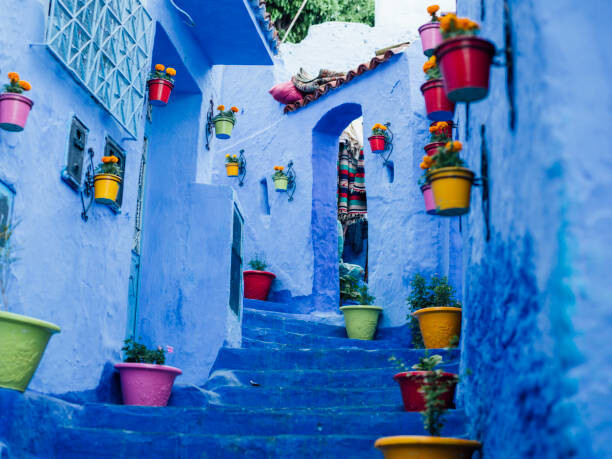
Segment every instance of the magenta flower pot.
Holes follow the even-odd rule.
[[[430,184],[425,184],[421,186],[421,189],[425,203],[426,212],[429,214],[434,215],[437,213],[435,201],[433,193]]]
[[[440,30],[440,23],[437,21],[433,22],[430,22],[423,25],[418,29],[421,39],[423,51],[426,56],[429,57],[434,54],[434,49],[443,41],[442,36]]]
[[[17,132],[22,131],[25,127],[29,113],[33,105],[33,101],[23,95],[14,93],[4,93],[0,95],[0,128],[10,131]]]
[[[127,405],[150,406],[166,406],[170,396],[175,378],[183,372],[180,369],[169,366],[143,363],[117,363],[114,367],[119,370],[123,397],[123,403]]]

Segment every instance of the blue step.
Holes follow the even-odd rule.
[[[411,345],[405,341],[393,340],[360,340],[343,337],[324,336],[291,332],[279,332],[275,329],[263,328],[250,328],[243,331],[243,347],[248,348],[258,347],[265,348],[312,348],[316,347],[323,348],[345,348],[349,347],[364,349],[396,348],[407,347]]]
[[[342,337],[346,337],[346,331],[344,326],[342,316],[336,315],[329,317],[315,317],[307,315],[292,314],[243,308],[243,321],[242,326],[244,330],[255,328],[268,328],[277,330],[279,332],[291,332],[316,335]]]
[[[254,309],[265,311],[279,312],[288,313],[295,313],[295,312],[290,304],[277,302],[256,300],[244,298],[243,301],[243,308]]]

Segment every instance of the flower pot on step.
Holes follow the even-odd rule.
[[[15,93],[4,93],[0,95],[0,128],[9,131],[17,132],[22,131],[25,127],[29,113],[33,105],[33,101],[23,95]]]
[[[147,84],[149,92],[149,100],[151,105],[158,106],[165,106],[168,102],[171,92],[174,86],[173,83],[165,79],[153,79],[148,81]]]
[[[384,151],[386,147],[386,137],[381,135],[376,135],[368,138],[369,144],[370,142],[371,151],[374,153],[378,153]]]
[[[425,184],[420,187],[421,189],[425,204],[426,212],[431,215],[435,215],[437,213],[434,196],[430,184]]]
[[[428,156],[433,156],[436,154],[439,147],[442,147],[446,144],[443,142],[433,142],[428,144],[423,148]]]
[[[17,390],[22,392],[26,390],[39,364],[51,336],[55,333],[60,332],[60,328],[54,324],[25,316],[8,312],[0,311],[0,387]]]
[[[218,115],[213,119],[215,130],[215,134],[218,139],[230,139],[231,135],[235,122],[234,118]]]
[[[490,68],[493,57],[496,51],[494,46],[491,42],[475,36],[464,36],[445,40],[435,51],[436,58],[443,77],[445,89],[449,100],[456,102],[471,102],[485,98],[488,92]]]
[[[425,371],[411,371],[398,373],[392,378],[399,383],[405,411],[417,412],[426,410],[424,397],[421,391],[422,386],[425,384],[425,378],[429,372]],[[440,381],[445,384],[449,384],[448,390],[439,397],[444,402],[443,409],[455,409],[454,400],[456,385],[456,374],[443,372]]]
[[[442,307],[434,307],[424,308],[416,311],[412,314],[419,320],[419,326],[423,339],[426,349],[437,349],[451,347],[453,341],[460,338],[461,330],[461,322],[462,312],[461,308],[444,306]]]
[[[244,298],[266,301],[272,284],[276,276],[276,275],[270,272],[257,270],[248,270],[243,272],[244,288]]]
[[[278,192],[285,192],[287,191],[288,183],[288,178],[289,177],[286,176],[282,177],[274,177],[273,181],[274,181],[275,186],[275,190]]]
[[[434,170],[428,174],[428,182],[431,186],[436,204],[437,214],[444,216],[455,216],[469,213],[471,188],[473,183],[475,174],[469,169],[461,167],[445,167]]]
[[[378,321],[382,307],[367,305],[348,305],[340,307],[340,309],[343,313],[348,337],[352,339],[369,340],[373,340],[376,330]]]
[[[440,30],[440,23],[437,21],[433,21],[420,26],[418,29],[422,43],[423,53],[428,57],[434,54],[435,49],[443,40]]]
[[[442,79],[434,79],[428,81],[421,86],[420,89],[425,99],[425,104],[428,118],[433,121],[444,121],[453,118],[455,106],[454,102],[450,101],[445,93],[444,84]]]
[[[122,390],[123,405],[154,406],[162,407],[167,405],[175,378],[183,372],[179,369],[170,366],[145,363],[117,363],[114,367],[119,370]]]
[[[225,168],[226,166],[226,172],[228,177],[233,177],[238,176],[239,170],[239,163],[226,163]]]
[[[107,205],[115,203],[118,195],[120,185],[122,180],[119,176],[112,174],[96,174],[94,177],[94,197],[96,202]]]
[[[475,451],[481,448],[482,444],[478,441],[446,437],[424,436],[392,436],[378,438],[375,443],[375,447],[382,450],[385,459],[405,459],[409,458],[428,459],[470,459]]]

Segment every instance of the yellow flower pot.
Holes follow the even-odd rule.
[[[475,174],[469,169],[460,167],[443,167],[445,168],[436,169],[428,174],[428,181],[431,185],[436,205],[438,215],[449,216],[456,216],[465,214],[469,212],[471,187],[474,179]]]
[[[421,436],[393,436],[389,437],[382,437],[376,440],[375,447],[382,450],[385,459],[407,459],[411,458],[426,459],[470,459],[475,451],[481,448],[481,443],[477,441],[445,437]]]
[[[233,177],[238,176],[239,170],[239,163],[226,163],[226,172],[228,177]]]
[[[452,341],[455,336],[459,339],[461,331],[461,317],[462,311],[460,307],[435,307],[425,308],[415,311],[413,314],[418,320],[424,344],[427,349],[436,349],[450,347]]]
[[[113,204],[116,200],[121,182],[121,177],[111,174],[98,174],[94,176],[94,185],[95,189],[94,196],[96,202],[104,204]]]

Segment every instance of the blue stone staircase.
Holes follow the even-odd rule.
[[[168,408],[130,407],[112,404],[92,403],[76,404],[30,391],[24,395],[0,390],[0,412],[11,412],[16,419],[24,418],[33,431],[23,432],[24,425],[0,423],[0,458],[45,457],[66,459],[94,457],[115,458],[274,458],[378,458],[383,456],[373,447],[375,439],[381,436],[424,433],[420,413],[407,413],[402,410],[400,391],[392,377],[397,371],[388,360],[392,355],[412,364],[424,351],[409,349],[402,333],[382,333],[378,340],[369,342],[347,339],[344,327],[335,320],[286,313],[290,305],[270,304],[246,300],[243,315],[243,349],[224,348],[220,351],[205,387],[176,386]],[[464,432],[465,419],[462,411],[454,410],[448,414],[444,435],[461,436]],[[457,371],[458,351],[442,351],[449,371]]]

